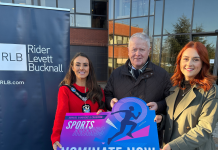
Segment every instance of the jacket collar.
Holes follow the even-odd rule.
[[[139,73],[143,73],[147,67],[148,64],[150,60],[148,57],[148,59],[141,69],[137,69],[141,72]],[[131,70],[133,69],[133,67],[130,61],[128,63],[128,69]]]
[[[130,63],[130,59],[128,59],[124,65],[124,66],[121,71],[121,73],[125,75],[132,76],[129,70],[130,65],[128,65],[132,63]],[[141,71],[144,71],[140,74],[142,74],[149,71],[149,72],[152,71],[153,71],[152,68],[152,63],[150,61],[149,56],[148,59],[146,63],[148,62],[148,64],[146,64],[142,67]]]
[[[173,110],[174,112],[174,107],[176,99],[180,89],[178,86],[172,87],[170,90],[170,92],[174,92],[174,93],[170,95],[171,100],[172,99],[171,103],[169,107],[170,107],[169,114],[171,119],[176,120],[181,113],[185,110],[194,99],[196,96],[195,91],[194,93],[194,89],[197,89],[197,85],[196,84],[189,90],[191,91],[187,93],[183,98],[184,99],[180,101],[178,105],[182,106],[184,107],[177,107],[177,108],[174,113]]]

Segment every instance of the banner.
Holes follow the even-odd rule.
[[[69,18],[70,14],[69,10],[65,9],[50,8],[24,5],[0,3],[0,86],[0,150],[40,150],[52,150],[52,145],[50,140],[57,103],[58,86],[60,82],[64,77],[69,67],[70,45]]]
[[[62,145],[62,150],[159,150],[159,146],[157,129],[157,125],[154,121],[155,115],[155,110],[150,110],[144,101],[138,98],[132,97],[128,97],[120,100],[115,104],[111,112],[104,112],[97,116],[96,113],[70,113],[66,114],[65,120],[63,126],[60,141]]]

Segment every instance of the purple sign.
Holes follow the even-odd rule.
[[[155,115],[155,111],[149,110],[149,109],[144,101],[138,98],[132,97],[128,97],[120,100],[114,106],[111,112],[104,112],[97,116],[96,113],[67,113],[65,119],[62,130],[60,141],[62,145],[62,150],[159,150],[159,146],[156,121],[154,122]]]

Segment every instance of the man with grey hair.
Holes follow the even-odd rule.
[[[151,49],[150,46],[150,40],[148,36],[144,33],[136,33],[131,36],[129,41],[128,50],[128,54],[129,58],[123,66],[119,67],[113,71],[110,77],[104,90],[106,101],[106,109],[111,110],[115,103],[120,99],[127,97],[137,97],[145,101],[151,110],[155,110],[157,114],[161,113],[165,113],[166,105],[165,98],[170,94],[168,90],[172,87],[168,73],[162,68],[150,62],[149,55]],[[160,144],[162,143],[162,132],[158,132]]]

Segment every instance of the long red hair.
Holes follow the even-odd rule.
[[[173,86],[177,86],[178,85],[182,90],[181,84],[185,77],[184,76],[180,69],[180,63],[182,55],[185,50],[189,48],[194,48],[197,52],[202,62],[202,68],[198,74],[196,75],[194,79],[190,81],[191,86],[192,85],[197,84],[199,88],[203,88],[205,90],[203,91],[208,91],[212,86],[216,79],[216,76],[211,75],[209,72],[210,67],[208,55],[208,52],[206,48],[202,43],[190,41],[190,42],[185,45],[179,53],[177,57],[176,64],[175,62],[176,68],[174,74],[171,78],[171,80],[173,84]]]

